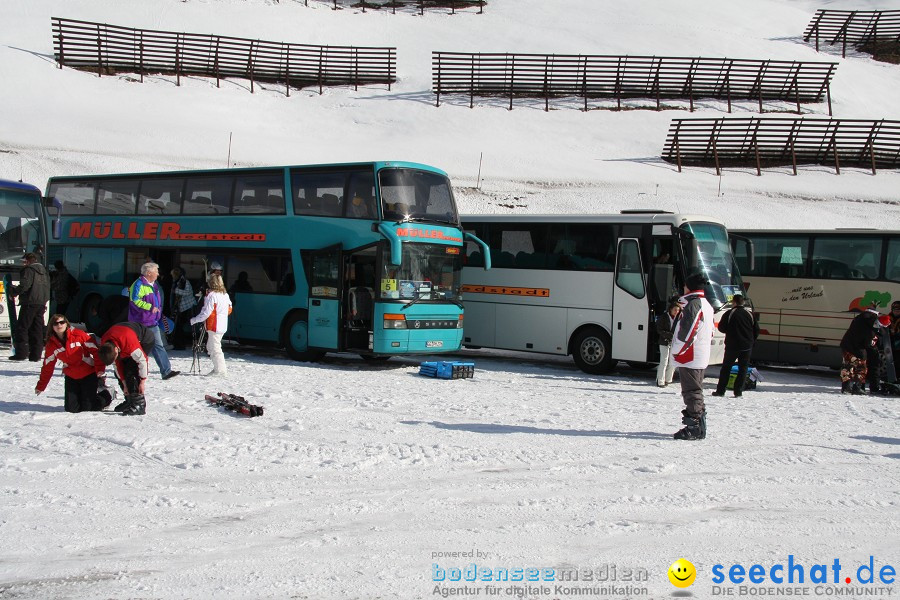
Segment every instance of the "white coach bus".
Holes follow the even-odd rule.
[[[745,278],[748,296],[759,319],[762,332],[753,349],[753,360],[803,365],[838,367],[842,361],[839,343],[855,314],[874,305],[881,314],[888,314],[892,304],[900,299],[900,230],[837,229],[833,230],[785,230],[729,231],[731,235],[751,243],[734,243],[735,257]]]
[[[704,291],[716,312],[716,323],[730,304],[733,294],[744,289],[724,225],[708,217],[641,210],[623,211],[616,215],[471,215],[462,217],[464,229],[486,241],[491,250],[492,269],[485,272],[480,248],[471,242],[467,247],[462,277],[465,312],[463,346],[571,355],[580,369],[592,375],[611,371],[619,360],[635,365],[659,362],[659,352],[654,318],[664,311],[668,299],[681,294],[685,277],[699,270],[711,282]],[[722,361],[725,339],[715,330],[711,365]]]

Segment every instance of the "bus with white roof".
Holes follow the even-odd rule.
[[[463,228],[489,245],[491,270],[483,270],[484,258],[478,245],[467,243],[462,279],[466,313],[462,345],[472,348],[494,348],[572,356],[579,369],[596,375],[611,371],[619,360],[641,366],[660,360],[654,319],[664,311],[669,300],[682,294],[686,276],[699,271],[709,280],[704,293],[716,311],[716,322],[730,305],[734,294],[744,289],[724,224],[710,217],[643,210],[624,210],[618,215],[463,215]],[[716,329],[712,350],[712,364],[720,362],[724,353],[724,338]]]

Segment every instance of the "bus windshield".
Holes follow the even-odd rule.
[[[14,266],[16,271],[21,267],[21,260],[24,253],[29,252],[42,252],[44,242],[39,220],[40,202],[40,195],[13,190],[0,189],[0,265],[7,267]]]
[[[402,266],[398,267],[384,262],[380,285],[380,299],[388,299],[426,301],[456,301],[460,293],[462,260],[460,248],[451,246],[403,243]]]
[[[734,294],[743,291],[743,284],[733,256],[726,230],[723,226],[711,223],[695,223],[685,223],[683,228],[693,234],[693,238],[682,237],[682,243],[687,273],[699,271],[705,275],[711,284],[705,288],[706,297],[716,310],[730,302]]]
[[[459,220],[449,180],[444,176],[437,173],[407,168],[390,168],[379,171],[379,184],[385,220],[406,221],[426,221],[451,224],[458,226]]]

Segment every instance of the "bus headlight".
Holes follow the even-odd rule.
[[[405,315],[401,314],[384,313],[384,329],[407,329]]]
[[[460,314],[458,318],[457,329],[463,329],[463,322],[464,316]]]

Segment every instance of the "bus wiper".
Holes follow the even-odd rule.
[[[418,296],[420,297],[415,298],[402,307],[401,308],[400,310],[403,311],[422,300],[422,296]]]
[[[412,300],[405,305],[400,309],[401,311],[405,310],[414,304],[419,302],[424,298],[419,297]],[[450,301],[461,309],[465,309],[463,303],[459,300],[452,299]]]

